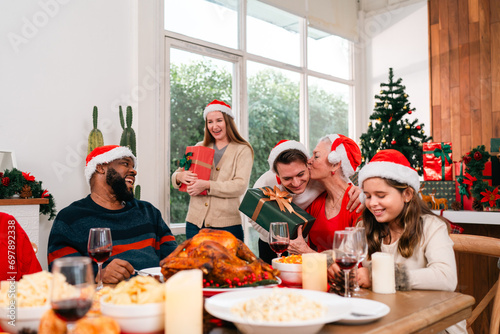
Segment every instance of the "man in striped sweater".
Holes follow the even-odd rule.
[[[90,228],[97,227],[106,227],[111,229],[113,248],[111,256],[103,265],[102,276],[103,283],[117,283],[134,275],[134,269],[138,270],[150,267],[159,267],[159,261],[172,252],[177,246],[175,238],[161,216],[161,212],[148,202],[134,199],[133,190],[136,173],[136,159],[129,148],[116,145],[109,145],[96,148],[88,155],[86,160],[85,175],[91,190],[90,195],[78,201],[74,202],[59,212],[55,220],[50,233],[48,247],[48,261],[50,269],[54,259],[67,256],[88,256],[87,247],[88,237]],[[97,264],[94,262],[94,272],[97,273]]]

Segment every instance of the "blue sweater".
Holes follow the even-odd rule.
[[[109,210],[98,205],[89,196],[73,203],[59,212],[54,222],[50,233],[48,245],[48,257],[49,269],[51,269],[52,263],[55,259],[66,256],[88,256],[87,247],[88,237],[90,228],[97,227],[107,227],[111,229],[113,248],[111,257],[103,264],[103,268],[116,258],[128,261],[136,270],[159,266],[159,261],[171,253],[177,246],[175,239],[166,223],[162,219],[160,211],[148,202],[135,200],[126,203],[125,207],[119,210]],[[94,270],[97,274],[97,265],[94,261]]]

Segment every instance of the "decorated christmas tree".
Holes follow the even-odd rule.
[[[370,118],[368,125],[368,131],[360,136],[360,145],[362,156],[362,166],[370,160],[379,150],[390,149],[394,149],[399,151],[404,154],[414,169],[421,175],[423,167],[422,154],[422,143],[429,141],[432,137],[426,137],[424,129],[424,124],[418,124],[417,118],[412,121],[404,117],[415,112],[415,108],[411,108],[408,96],[405,92],[405,86],[401,84],[402,80],[401,78],[395,81],[392,68],[389,68],[389,82],[380,84],[381,90],[379,95],[375,95],[376,101],[374,111]]]

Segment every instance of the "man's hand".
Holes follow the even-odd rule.
[[[190,196],[194,196],[198,195],[205,190],[208,190],[210,186],[210,181],[206,180],[197,179],[187,186],[187,192]]]
[[[134,269],[132,265],[127,261],[119,259],[114,259],[101,271],[102,279],[103,283],[114,284],[118,283],[123,280],[128,279],[134,273]]]
[[[302,235],[302,226],[299,226],[298,229],[297,233],[298,235],[296,239],[290,240],[290,243],[288,249],[288,253],[293,254],[314,253],[315,251],[308,246]]]
[[[362,192],[360,188],[356,186],[353,185],[349,191],[348,193],[349,199],[349,201],[347,205],[347,209],[351,212],[355,209],[357,208],[356,213],[358,213],[362,212],[365,207],[365,205],[360,202],[359,197]]]

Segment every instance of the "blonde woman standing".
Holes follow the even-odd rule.
[[[215,149],[210,179],[206,180],[199,179],[195,173],[180,168],[173,173],[171,180],[174,188],[178,189],[182,183],[187,184],[187,193],[191,196],[186,221],[186,237],[191,238],[203,228],[210,228],[223,230],[231,232],[238,239],[243,240],[243,232],[239,210],[240,196],[244,194],[247,189],[253,163],[253,150],[251,146],[238,132],[231,107],[222,101],[214,100],[206,106],[204,111],[205,125],[204,141],[196,144]],[[199,195],[206,190],[206,196]]]

